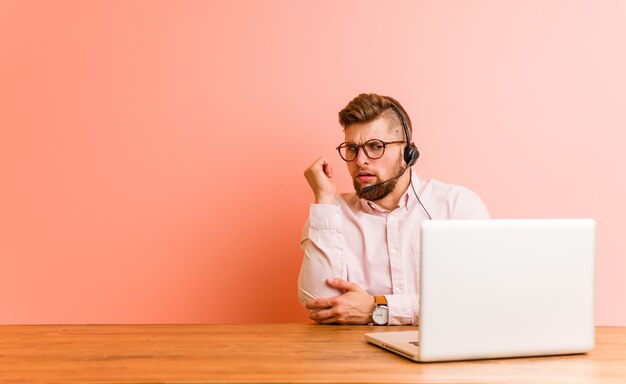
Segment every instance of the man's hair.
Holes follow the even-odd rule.
[[[344,109],[339,112],[339,122],[344,129],[353,124],[358,123],[367,123],[375,120],[381,117],[386,118],[390,125],[397,124],[402,129],[402,124],[399,117],[391,106],[395,105],[403,116],[408,128],[409,134],[409,141],[411,141],[412,129],[412,125],[409,116],[399,102],[391,97],[378,95],[373,93],[362,93],[348,103]],[[401,133],[404,137],[404,132]]]

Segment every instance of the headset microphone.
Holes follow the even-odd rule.
[[[406,171],[409,167],[407,166],[408,167],[404,167],[403,171],[401,173],[396,176],[379,183],[369,186],[362,188],[362,191],[367,191],[377,187],[393,180],[395,180],[401,177]]]

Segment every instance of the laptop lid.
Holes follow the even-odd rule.
[[[582,353],[591,350],[594,344],[594,279],[595,221],[588,219],[560,219],[556,220],[436,220],[424,222],[421,229],[419,361],[459,360],[539,355]]]

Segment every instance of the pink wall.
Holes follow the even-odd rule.
[[[335,113],[360,91],[372,91],[396,96],[413,116],[415,140],[423,154],[416,168],[422,176],[465,185],[479,192],[496,218],[563,217],[594,217],[598,222],[597,265],[597,324],[626,325],[625,182],[623,148],[626,141],[626,1],[343,1],[339,2],[245,1],[82,1],[0,1],[0,323],[262,322],[307,321],[296,299],[296,281],[301,257],[298,241],[312,196],[301,172],[321,154],[335,162],[341,188],[350,190],[349,178],[333,149],[343,138]]]

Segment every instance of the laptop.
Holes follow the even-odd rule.
[[[419,331],[382,331],[366,334],[364,338],[369,342],[415,361],[424,362],[482,359],[586,353],[594,348],[594,289],[595,221],[591,219],[534,219],[530,220],[439,220],[425,221],[421,228],[421,238]]]

